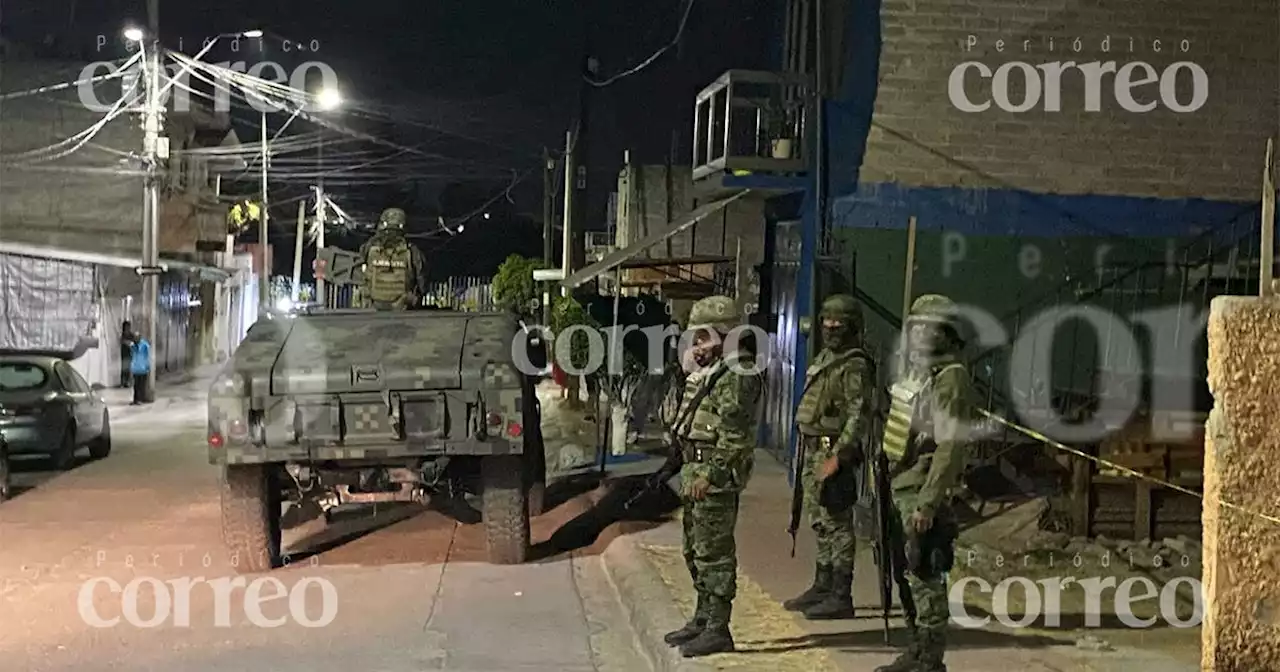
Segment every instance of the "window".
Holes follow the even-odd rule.
[[[68,364],[66,367],[76,385],[78,390],[87,393],[92,393],[92,386],[86,381],[76,369]]]
[[[0,363],[0,391],[9,391],[38,389],[44,386],[48,380],[48,373],[38,364],[27,362],[6,361]]]
[[[74,393],[83,393],[88,391],[87,388],[82,388],[78,386],[77,377],[74,370],[69,365],[64,362],[58,362],[55,366],[55,371],[63,387],[67,392]]]

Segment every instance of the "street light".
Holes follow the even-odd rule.
[[[340,106],[342,102],[342,98],[339,92],[333,89],[326,88],[319,93],[317,97],[317,101],[321,109],[326,110],[333,110]]]
[[[124,37],[128,40],[134,42],[141,42],[145,36],[144,32],[140,28],[134,27],[129,27],[124,30]]]
[[[254,39],[259,38],[263,36],[263,31],[255,29],[255,30],[244,31],[241,36],[248,38]]]

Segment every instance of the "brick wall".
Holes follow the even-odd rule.
[[[1278,31],[1275,3],[1231,0],[1209,3],[1187,0],[1098,0],[1091,3],[1019,0],[884,0],[882,10],[883,43],[874,118],[861,174],[861,182],[893,182],[905,185],[1024,189],[1041,193],[1122,195],[1172,198],[1195,197],[1219,200],[1256,200],[1266,137],[1277,132]],[[1085,89],[1079,71],[1062,75],[1061,112],[1045,111],[1042,105],[1021,114],[996,108],[970,114],[956,109],[948,95],[948,80],[954,68],[965,61],[980,61],[994,70],[1008,61],[1023,61],[1035,66],[1049,62],[1146,61],[1159,73],[1176,61],[1191,61],[1205,69],[1209,94],[1202,109],[1181,114],[1160,106],[1147,113],[1126,112],[1115,100],[1112,75],[1104,76],[1099,111],[1085,112]],[[993,83],[969,72],[966,88],[975,103],[990,98]],[[1009,98],[1016,103],[1025,97],[1021,74],[1012,72]],[[1191,100],[1190,75],[1185,70],[1176,89],[1183,104]],[[1156,83],[1134,89],[1139,102],[1158,99]],[[1110,53],[1102,51],[1103,41],[1110,36]]]

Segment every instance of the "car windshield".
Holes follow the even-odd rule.
[[[37,364],[29,362],[10,362],[0,362],[0,391],[7,391],[37,389],[45,385],[48,378],[47,372]]]

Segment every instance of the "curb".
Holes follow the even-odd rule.
[[[642,649],[646,653],[655,672],[707,672],[718,668],[709,664],[683,658],[677,649],[669,646],[662,640],[665,634],[682,626],[687,619],[679,611],[669,590],[660,578],[656,570],[632,537],[620,535],[611,540],[600,558],[607,578],[617,594]]]

